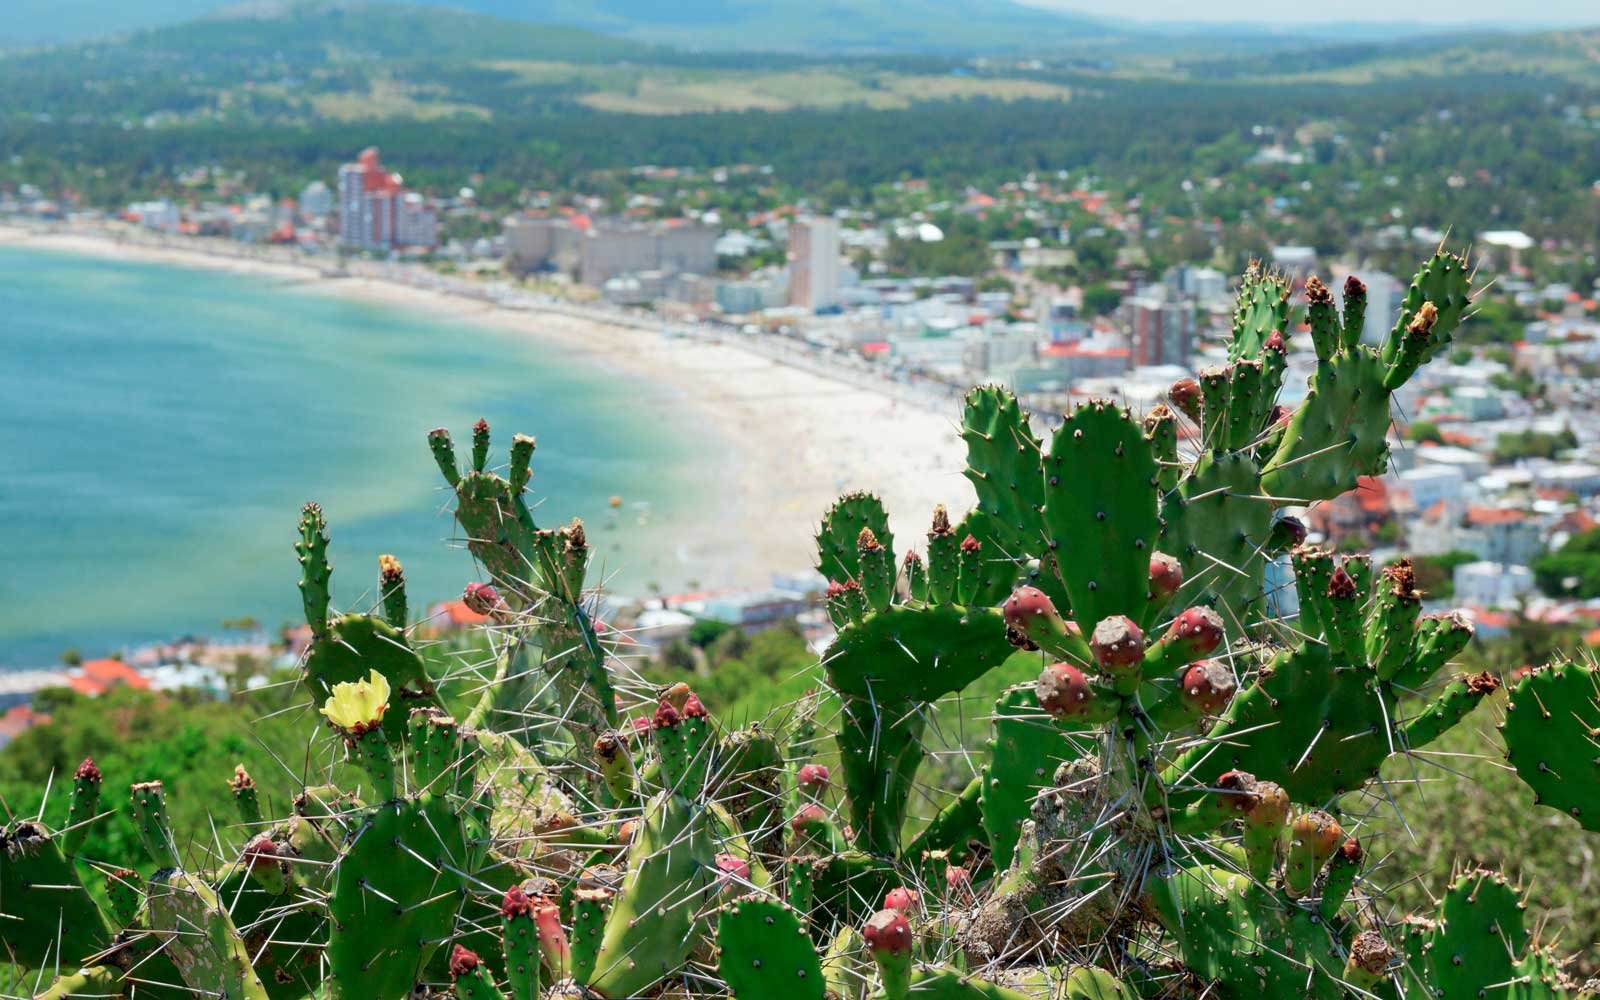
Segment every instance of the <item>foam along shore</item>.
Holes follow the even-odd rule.
[[[933,506],[943,502],[957,516],[972,504],[972,489],[961,475],[964,450],[957,433],[959,398],[897,385],[774,341],[707,328],[669,326],[657,320],[565,304],[459,278],[446,278],[419,266],[356,260],[340,272],[337,264],[286,249],[249,247],[230,242],[94,229],[45,230],[0,224],[0,245],[30,247],[130,261],[218,269],[282,281],[305,293],[335,295],[477,325],[489,325],[558,344],[599,369],[658,383],[708,430],[707,447],[732,454],[707,455],[708,476],[732,468],[732,482],[708,486],[733,494],[705,516],[732,520],[732,524],[703,526],[685,544],[685,557],[705,585],[762,585],[773,572],[800,569],[814,562],[812,533],[821,515],[840,493],[858,489],[876,492],[889,508],[898,551],[922,546]]]

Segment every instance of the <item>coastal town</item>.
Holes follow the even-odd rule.
[[[220,170],[195,167],[194,188],[215,196],[135,202],[108,214],[28,186],[0,190],[0,222],[32,232],[83,234],[124,243],[313,267],[324,273],[408,285],[517,310],[576,316],[650,336],[709,340],[949,416],[966,386],[992,382],[1010,386],[1040,415],[1095,397],[1118,398],[1140,412],[1165,399],[1172,384],[1224,359],[1237,273],[1220,224],[1186,228],[1182,259],[1152,260],[1164,220],[1142,216],[1136,199],[1113,199],[1088,176],[1026,174],[1006,184],[944,196],[911,179],[880,192],[872,212],[718,197],[717,191],[761,191],[759,164],[707,170],[638,166],[621,196],[527,192],[517,212],[482,210],[470,184],[449,195],[414,191],[374,148],[287,200],[233,190]],[[1392,471],[1338,500],[1301,512],[1313,541],[1343,549],[1371,549],[1379,565],[1409,554],[1432,609],[1464,608],[1484,640],[1539,626],[1600,646],[1600,418],[1592,379],[1600,372],[1600,290],[1559,280],[1560,249],[1513,230],[1445,233],[1392,221],[1359,246],[1260,245],[1261,265],[1288,276],[1299,304],[1313,274],[1337,290],[1352,278],[1368,289],[1368,340],[1379,339],[1398,311],[1409,273],[1401,269],[1443,243],[1468,247],[1486,291],[1450,355],[1428,366],[1395,397]],[[257,630],[246,639],[197,639],[123,652],[120,658],[7,674],[0,686],[0,743],[39,719],[25,707],[31,692],[61,684],[91,695],[120,684],[226,692],[262,665],[291,665],[302,636]],[[798,566],[762,584],[611,598],[604,612],[649,654],[672,649],[704,621],[751,631],[795,621],[818,649],[832,631],[819,599],[826,580]],[[433,606],[427,627],[443,638],[475,618],[459,600]],[[1284,392],[1291,405],[1303,391],[1315,357],[1298,342]],[[1265,162],[1301,154],[1276,143],[1256,154]]]

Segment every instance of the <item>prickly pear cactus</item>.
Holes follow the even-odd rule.
[[[1384,465],[1390,395],[1446,344],[1472,295],[1459,259],[1440,253],[1424,266],[1382,351],[1361,347],[1365,295],[1349,284],[1342,315],[1320,282],[1307,282],[1307,322],[1318,360],[1306,401],[1290,414],[1278,407],[1294,319],[1285,282],[1255,267],[1241,287],[1228,363],[1175,385],[1166,404],[1141,417],[1103,400],[1078,407],[1042,433],[1010,392],[985,386],[966,396],[961,429],[978,506],[958,519],[937,508],[925,538],[895,540],[876,497],[850,493],[824,515],[815,541],[835,634],[820,662],[828,686],[772,716],[726,728],[685,684],[649,684],[616,654],[617,635],[599,623],[583,523],[541,529],[528,502],[533,438],[515,436],[504,473],[491,472],[489,427],[477,424],[465,467],[445,431],[428,436],[470,555],[487,576],[462,595],[483,618],[488,660],[442,677],[428,674],[398,559],[380,558],[373,613],[334,610],[328,528],[320,507],[303,510],[296,548],[311,644],[302,678],[317,707],[308,758],[330,762],[277,818],[242,767],[229,780],[248,843],[219,859],[205,831],[172,831],[164,785],[141,780],[125,803],[154,875],[81,857],[85,831],[102,817],[99,771],[88,761],[74,775],[66,827],[14,819],[0,837],[0,945],[52,996],[228,996],[244,1000],[754,996],[978,1000],[1431,996],[1539,1000],[1576,995],[1551,944],[1527,935],[1518,892],[1491,874],[1464,872],[1432,916],[1390,923],[1380,895],[1382,831],[1339,810],[1388,759],[1427,746],[1498,689],[1497,679],[1448,669],[1473,634],[1464,618],[1424,614],[1412,571],[1310,548],[1284,505],[1332,497]],[[1593,829],[1600,699],[1593,668],[1566,663],[1532,672],[1509,690],[1503,731],[1509,761],[1544,804]],[[1279,623],[1261,598],[1265,562],[1287,553],[1295,573],[1299,618]],[[939,731],[948,700],[989,742]]]

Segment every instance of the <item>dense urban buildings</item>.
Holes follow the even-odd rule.
[[[349,249],[380,250],[411,248],[430,249],[437,243],[438,222],[436,212],[423,196],[404,187],[400,174],[390,172],[382,165],[376,147],[369,147],[361,153],[357,161],[340,167],[338,174],[339,234],[341,245]]]
[[[566,274],[585,285],[597,288],[616,278],[647,273],[705,275],[716,272],[717,259],[715,246],[719,233],[716,228],[684,220],[641,222],[574,215],[550,217],[513,217],[506,225],[507,265],[517,273],[547,270]]]

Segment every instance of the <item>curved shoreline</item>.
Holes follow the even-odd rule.
[[[957,433],[958,403],[921,398],[889,383],[828,372],[805,356],[785,357],[780,345],[741,344],[736,335],[665,336],[665,325],[627,316],[600,316],[579,307],[519,300],[517,309],[498,304],[485,287],[445,280],[414,266],[379,265],[354,276],[330,276],[313,258],[245,257],[241,245],[177,247],[123,239],[106,230],[43,231],[0,224],[0,243],[149,263],[208,268],[279,279],[302,291],[430,312],[437,318],[483,324],[557,344],[596,368],[668,386],[729,452],[718,456],[712,472],[731,477],[729,503],[707,517],[733,517],[733,535],[707,525],[707,543],[690,545],[707,566],[699,581],[705,587],[764,585],[772,573],[799,570],[813,563],[811,530],[833,499],[847,490],[865,489],[882,495],[904,550],[925,531],[933,504],[942,503],[959,512],[971,505],[973,492],[961,474],[964,450]],[[399,278],[427,281],[432,287],[418,287]],[[468,295],[446,289],[467,285]]]

